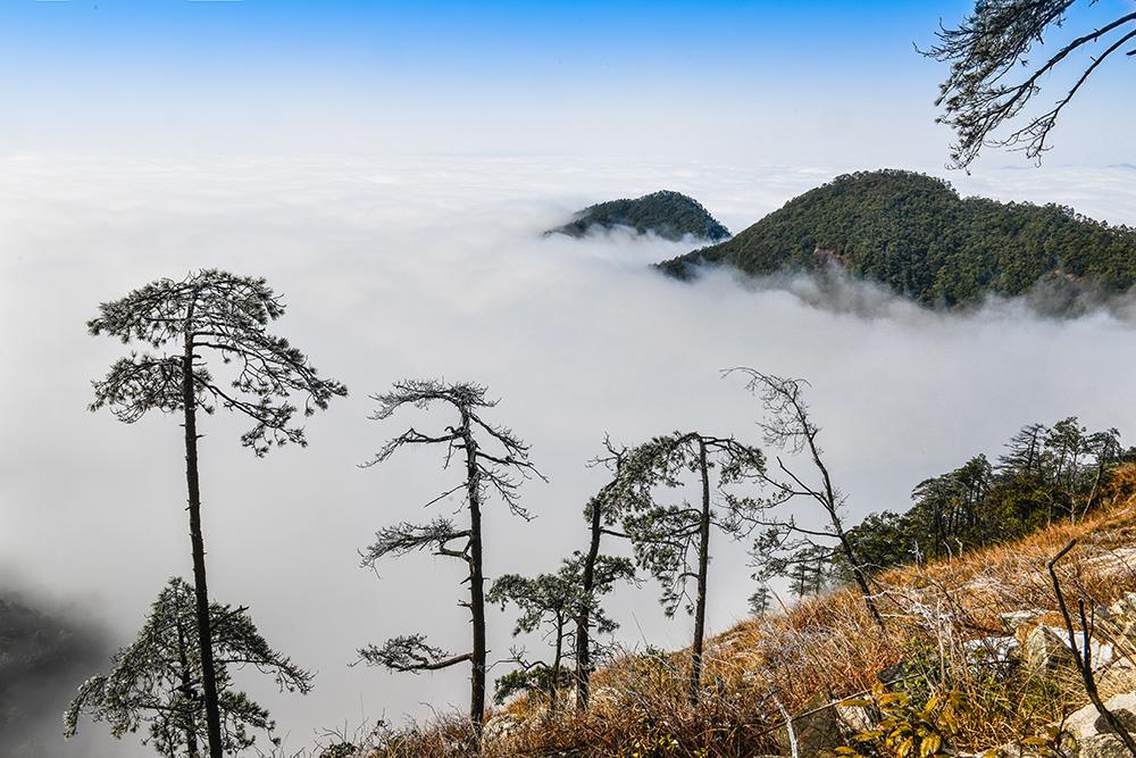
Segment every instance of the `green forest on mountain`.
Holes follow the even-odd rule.
[[[699,266],[729,265],[751,275],[766,275],[781,271],[812,271],[835,265],[858,277],[876,281],[924,305],[948,307],[977,303],[990,294],[1010,297],[1023,295],[1043,285],[1053,294],[1118,293],[1136,284],[1136,230],[1089,219],[1069,207],[1055,204],[1005,203],[978,197],[962,198],[946,180],[897,169],[845,174],[796,198],[727,241],[659,264],[664,271],[683,280],[695,276]]]

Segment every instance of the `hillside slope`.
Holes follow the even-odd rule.
[[[942,749],[906,755],[1036,758],[1059,753],[1019,749],[1073,712],[1091,725],[1097,723],[1078,673],[1071,663],[1046,563],[1072,540],[1078,541],[1056,569],[1074,613],[1081,599],[1091,615],[1096,676],[1104,699],[1119,694],[1136,703],[1136,652],[1136,464],[1118,468],[1102,491],[1102,506],[1079,523],[1058,522],[1023,539],[975,551],[953,559],[891,570],[875,576],[874,590],[886,627],[877,628],[855,589],[841,589],[807,599],[782,612],[750,618],[707,640],[701,702],[695,707],[688,702],[689,651],[624,651],[594,674],[591,706],[584,714],[567,704],[552,713],[542,695],[522,696],[492,714],[485,725],[481,756],[584,756],[733,758],[792,755],[785,718],[791,718],[800,757],[818,758],[878,725],[879,714],[856,703],[856,699],[910,698],[910,716],[924,728],[943,730]],[[470,755],[468,722],[456,714],[402,729],[381,727],[333,755],[354,758],[407,758],[420,755]],[[924,715],[943,711],[930,701],[954,703],[949,720]],[[1074,758],[1124,754],[1073,750],[1059,754]],[[892,757],[895,751],[868,751],[860,755]]]
[[[587,715],[571,713],[549,718],[541,705],[521,700],[496,717],[498,736],[487,745],[490,755],[631,755],[637,745],[673,745],[660,755],[788,755],[782,708],[797,716],[797,738],[804,740],[831,703],[866,692],[885,678],[917,697],[948,690],[962,696],[955,746],[976,751],[1042,733],[1047,725],[1088,701],[1072,666],[1036,667],[1028,661],[1037,637],[1054,646],[1045,628],[1061,624],[1045,563],[1073,537],[1080,541],[1059,568],[1071,602],[1083,596],[1097,610],[1097,634],[1109,641],[1113,662],[1099,674],[1103,696],[1134,689],[1136,642],[1115,633],[1105,609],[1136,589],[1136,470],[1129,468],[1113,482],[1111,505],[1079,524],[1058,524],[1025,539],[923,567],[896,569],[878,577],[878,594],[888,627],[878,632],[853,590],[839,591],[807,600],[786,613],[749,619],[714,637],[708,646],[708,686],[702,707],[693,710],[685,701],[688,654],[627,654],[595,675],[595,704]],[[1017,650],[1006,657],[998,652],[1009,645]]]
[[[782,271],[813,270],[834,264],[859,277],[874,280],[924,305],[952,306],[980,302],[988,294],[1018,297],[1043,284],[1059,295],[1070,289],[1116,293],[1136,285],[1136,230],[1093,221],[1063,206],[1000,202],[978,197],[962,198],[946,181],[898,169],[846,174],[799,196],[729,240],[659,264],[663,271],[680,278],[693,277],[699,266],[730,265],[748,274],[761,275]]]
[[[689,196],[673,191],[663,190],[633,199],[621,199],[596,204],[576,213],[568,224],[546,231],[545,235],[562,234],[578,238],[596,229],[608,230],[618,227],[628,227],[640,234],[652,233],[664,239],[676,241],[688,236],[713,242],[729,238],[729,231],[721,224],[699,203]]]

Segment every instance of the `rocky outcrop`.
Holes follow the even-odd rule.
[[[1131,758],[1130,754],[1119,737],[1109,727],[1106,721],[1098,712],[1093,705],[1089,704],[1072,714],[1064,723],[1064,732],[1073,749],[1072,755],[1076,758]],[[1105,702],[1106,708],[1117,716],[1123,726],[1132,733],[1136,733],[1136,693],[1128,693],[1114,696]]]
[[[1091,703],[1068,716],[1063,723],[1051,725],[1049,733],[1040,740],[1046,744],[1034,747],[1019,745],[1006,745],[975,753],[961,755],[960,758],[1047,758],[1058,754],[1067,758],[1133,758],[1119,737]],[[1136,693],[1124,693],[1108,699],[1104,704],[1131,733],[1136,733]]]

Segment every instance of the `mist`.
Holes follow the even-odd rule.
[[[853,521],[874,510],[907,508],[911,486],[980,452],[992,453],[1023,424],[1077,415],[1092,428],[1116,426],[1128,441],[1136,434],[1131,375],[1136,366],[1136,331],[1123,311],[1091,308],[1074,320],[1042,317],[1028,303],[1002,301],[950,316],[921,309],[871,285],[842,281],[836,306],[801,277],[751,282],[719,270],[690,285],[666,279],[646,265],[687,252],[694,246],[616,231],[579,240],[539,235],[588,203],[667,188],[692,194],[735,233],[797,194],[839,173],[837,166],[800,169],[463,158],[400,160],[326,157],[179,162],[28,156],[0,158],[0,373],[0,585],[20,587],[29,603],[72,609],[116,645],[127,644],[168,576],[190,574],[181,435],[176,418],[152,414],[133,426],[87,411],[91,384],[126,347],[87,335],[83,324],[105,302],[153,279],[208,266],[264,276],[286,299],[288,312],[272,329],[304,349],[323,373],[346,382],[352,394],[308,422],[309,449],[284,448],[259,461],[238,443],[244,420],[221,413],[202,419],[201,470],[211,593],[217,602],[245,604],[269,642],[318,674],[311,696],[282,695],[253,675],[238,678],[273,713],[290,748],[300,748],[323,730],[381,717],[393,722],[461,706],[467,692],[465,669],[413,677],[350,665],[359,646],[417,630],[455,651],[465,644],[460,565],[424,555],[388,561],[377,575],[360,568],[358,552],[383,525],[445,513],[457,503],[420,507],[452,484],[431,451],[405,451],[382,467],[358,469],[385,440],[414,423],[408,414],[380,424],[366,420],[373,394],[400,378],[434,376],[485,383],[502,403],[488,415],[532,443],[532,459],[551,481],[526,483],[523,503],[538,517],[529,525],[491,505],[485,518],[487,576],[551,569],[587,537],[581,510],[605,474],[584,464],[600,451],[603,435],[628,444],[687,427],[759,442],[757,403],[719,370],[739,364],[809,379],[820,439]],[[1005,199],[1064,202],[1091,216],[1132,225],[1136,200],[1130,168],[989,171],[981,177],[950,177],[963,190]],[[651,584],[618,593],[610,606],[626,645],[680,647],[689,640],[689,619],[666,620]],[[718,632],[744,616],[752,588],[744,545],[716,542],[711,569],[710,630]],[[62,742],[60,716],[70,692],[58,691],[44,704],[40,737],[56,756],[147,755],[133,738],[116,744],[99,725],[81,722],[79,741]],[[504,656],[511,620],[490,617],[490,660]]]

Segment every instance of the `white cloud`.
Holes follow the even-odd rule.
[[[910,486],[983,450],[992,454],[1019,425],[1076,413],[1092,426],[1114,425],[1136,436],[1136,411],[1127,399],[1134,340],[1132,328],[1100,313],[1067,322],[1038,319],[1010,304],[963,316],[936,316],[867,289],[849,293],[878,305],[873,317],[812,307],[784,288],[755,293],[720,272],[691,287],[656,276],[643,265],[687,251],[686,245],[613,234],[580,241],[538,234],[589,202],[668,188],[691,193],[735,231],[836,171],[577,163],[499,159],[337,159],[129,163],[23,156],[0,162],[0,343],[4,346],[0,403],[0,573],[55,599],[79,599],[126,640],[168,574],[189,574],[177,420],[155,416],[131,428],[87,411],[89,384],[124,348],[83,331],[97,305],[149,280],[209,265],[266,276],[290,304],[278,326],[326,373],[346,381],[353,395],[309,422],[310,449],[284,449],[259,462],[237,444],[242,421],[218,416],[203,421],[202,465],[211,586],[217,600],[246,603],[270,641],[319,673],[315,693],[304,699],[254,687],[299,745],[316,729],[370,717],[425,713],[422,703],[460,706],[466,694],[465,671],[415,678],[348,666],[358,645],[420,628],[456,650],[464,645],[458,569],[441,560],[417,556],[385,564],[381,580],[358,568],[357,550],[384,524],[422,516],[419,505],[443,488],[435,456],[407,453],[383,468],[362,471],[354,467],[410,418],[381,425],[366,421],[368,395],[406,376],[442,375],[484,382],[504,400],[493,415],[533,443],[533,458],[553,482],[526,486],[526,503],[540,518],[526,526],[494,508],[487,519],[490,573],[546,570],[585,539],[581,508],[604,476],[584,467],[606,431],[626,443],[675,428],[696,427],[755,438],[756,404],[737,385],[717,378],[720,367],[742,364],[810,379],[823,442],[853,515],[905,506]],[[1136,193],[1124,170],[1045,169],[953,178],[961,189],[1005,198],[1068,201],[1089,214],[1133,224]],[[651,588],[621,594],[614,610],[627,640],[682,646],[690,625],[663,620]],[[742,547],[716,544],[710,624],[717,631],[743,614],[750,587]],[[505,651],[509,623],[493,618],[492,648]],[[69,755],[94,749],[82,742]]]

